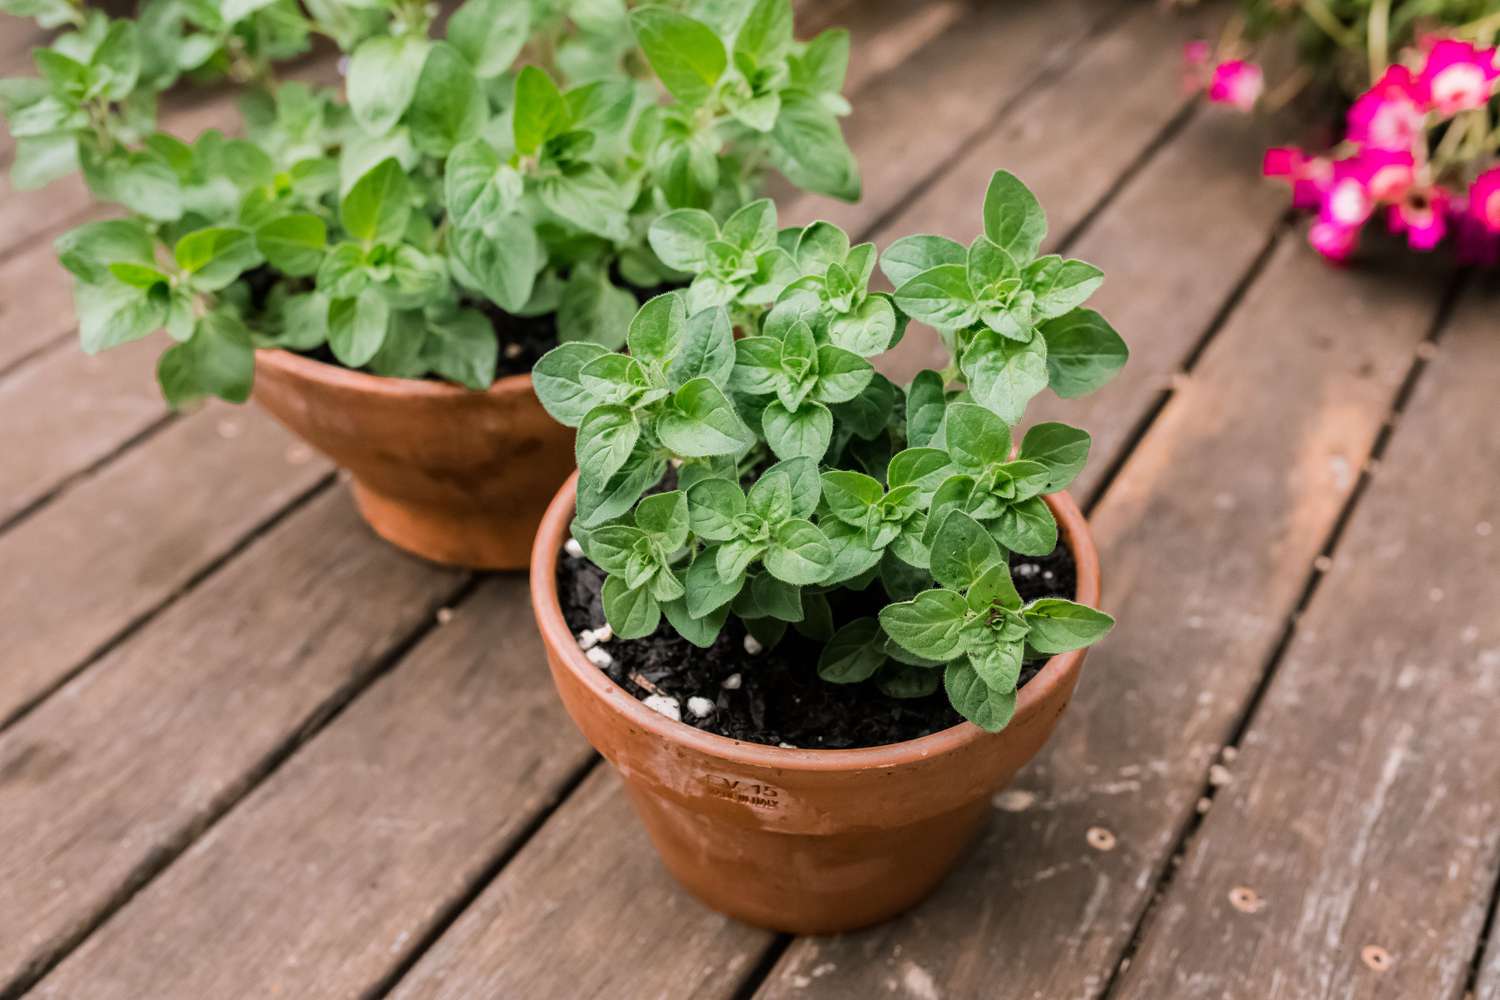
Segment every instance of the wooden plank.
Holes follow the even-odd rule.
[[[529,1000],[571,1000],[582,997],[706,998],[732,995],[770,943],[772,935],[708,911],[684,893],[663,870],[610,769],[602,764],[546,825],[545,834],[526,847],[403,980],[393,995],[396,1000],[459,1000],[472,997],[523,997]]]
[[[858,238],[900,202],[922,178],[935,173],[989,127],[996,116],[1046,70],[1060,65],[1089,31],[1116,14],[1122,4],[1108,0],[1016,0],[1012,2],[980,4],[943,30],[931,43],[910,54],[859,91],[853,102],[855,111],[844,121],[845,132],[858,158],[863,178],[863,198],[853,205],[820,196],[795,194],[783,185],[776,190],[783,224],[800,224],[819,217],[838,223]]]
[[[1221,998],[1461,997],[1500,865],[1500,762],[1491,742],[1500,711],[1500,536],[1500,500],[1492,474],[1500,465],[1500,435],[1455,433],[1455,415],[1489,413],[1500,376],[1500,346],[1493,323],[1500,293],[1466,301],[1414,395],[1352,519],[1239,748],[1232,783],[1219,792],[1121,984],[1120,1000]]]
[[[72,944],[195,837],[335,709],[366,685],[393,648],[431,620],[437,606],[452,597],[462,578],[401,554],[371,537],[356,516],[346,490],[329,491],[276,527],[235,560],[0,736],[0,905],[0,996],[29,978]],[[187,516],[199,508],[230,509],[229,499],[193,496],[157,517]],[[59,643],[81,615],[50,632]],[[184,433],[206,424],[212,421],[185,421]],[[261,456],[259,464],[275,470],[273,456]],[[232,477],[223,472],[204,478],[220,482]],[[31,565],[6,559],[6,567]]]
[[[491,580],[353,705],[337,724],[322,732],[44,980],[34,995],[46,997],[135,998],[366,995],[423,940],[448,905],[484,876],[491,860],[509,849],[593,754],[571,725],[553,691],[529,607],[525,578],[514,575]]]
[[[29,227],[26,239],[35,239],[31,244],[0,260],[0,327],[5,333],[0,339],[0,373],[5,373],[33,355],[69,339],[69,331],[76,329],[70,275],[57,261],[50,237],[56,232],[38,233],[35,227],[48,220],[57,233],[85,221],[86,213],[78,212],[66,217],[53,216],[43,200],[52,197],[50,188],[41,194],[25,193],[0,195],[0,225],[7,219],[18,225]]]
[[[175,424],[0,536],[0,618],[5,634],[4,669],[0,671],[0,723],[44,694],[139,619],[161,605],[254,530],[329,474],[331,467],[257,409],[233,410],[218,404]]]
[[[1435,307],[1435,283],[1405,274],[1339,273],[1318,263],[1309,249],[1291,241],[1284,243],[1189,380],[1179,388],[1092,517],[1105,577],[1106,606],[1120,621],[1111,637],[1093,652],[1068,717],[1008,795],[998,796],[996,820],[969,860],[927,904],[892,924],[860,934],[794,943],[761,994],[769,998],[796,997],[798,983],[826,964],[835,968],[818,980],[822,998],[870,997],[894,985],[942,984],[948,996],[978,995],[1003,982],[1008,996],[1099,996],[1202,789],[1207,768],[1251,695],[1315,558],[1350,493]],[[1089,830],[1110,831],[1110,851],[1090,847]]]
[[[74,476],[110,455],[119,447],[165,419],[168,412],[155,383],[154,369],[163,344],[154,338],[124,347],[106,356],[89,356],[66,343],[0,381],[0,454],[7,456],[0,468],[0,525],[50,494]]]

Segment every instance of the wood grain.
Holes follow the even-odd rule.
[[[593,753],[570,724],[553,691],[530,613],[524,578],[509,576],[491,580],[353,705],[40,984],[36,996],[109,998],[320,997],[365,995],[423,939],[434,922],[526,828]]]
[[[601,765],[548,822],[541,833],[502,873],[401,983],[393,995],[396,1000],[462,1000],[473,997],[510,997],[543,1000],[631,997],[694,1000],[731,995],[769,944],[773,936],[707,910],[690,897],[665,873],[608,765]]]
[[[0,468],[0,525],[77,474],[110,455],[119,447],[165,418],[168,412],[154,379],[155,364],[163,344],[154,338],[120,348],[106,356],[89,356],[67,343],[0,380],[0,454],[7,456]]]
[[[1500,719],[1500,539],[1500,496],[1480,470],[1500,469],[1500,434],[1459,432],[1453,415],[1485,413],[1500,382],[1500,347],[1493,321],[1500,294],[1470,298],[1421,381],[1298,629],[1240,747],[1232,783],[1220,791],[1121,984],[1120,1000],[1238,998],[1265,1000],[1372,997],[1460,997],[1500,863],[1500,755],[1483,751]]]
[[[206,567],[233,550],[243,538],[329,474],[330,466],[258,410],[216,405],[174,425],[74,487],[0,537],[0,623],[6,639],[0,676],[0,720],[6,719],[59,682],[95,652],[175,594]]]
[[[328,491],[272,531],[97,664],[0,736],[0,937],[0,996],[67,947],[238,797],[306,731],[365,684],[394,645],[425,623],[459,585],[458,575],[422,564],[375,540],[359,522],[345,490]],[[182,512],[215,507],[213,497],[189,496]],[[71,618],[51,630],[53,642],[64,640]],[[34,557],[5,565],[34,566]],[[264,455],[259,465],[278,468]]]
[[[861,934],[798,942],[788,951],[761,995],[782,1000],[799,995],[796,983],[827,963],[836,968],[819,980],[820,996],[862,998],[899,985],[942,984],[943,996],[978,996],[998,982],[1016,997],[1098,997],[1202,788],[1207,768],[1254,690],[1317,553],[1345,503],[1437,304],[1430,275],[1339,273],[1320,265],[1303,245],[1287,242],[1146,436],[1092,518],[1104,569],[1105,606],[1120,620],[1113,634],[1091,654],[1069,716],[1009,796],[998,797],[995,822],[972,856],[929,903],[890,925]],[[1095,826],[1113,833],[1112,850],[1092,848],[1087,832]]]

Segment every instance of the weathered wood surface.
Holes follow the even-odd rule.
[[[1099,997],[1204,786],[1209,766],[1255,688],[1310,569],[1353,486],[1437,305],[1432,281],[1336,272],[1316,264],[1307,248],[1287,242],[1140,444],[1092,517],[1104,569],[1105,606],[1120,620],[1113,634],[1091,654],[1067,720],[1016,783],[1015,794],[997,798],[996,820],[969,860],[927,905],[882,928],[828,940],[800,940],[787,952],[762,995],[779,1000],[799,995],[797,983],[828,962],[837,968],[819,980],[822,997],[876,996],[888,983],[939,983],[953,996],[981,995],[987,984],[1002,983],[1014,997]],[[1095,826],[1112,834],[1112,849],[1098,850],[1087,837]],[[1267,386],[1276,386],[1274,420],[1267,415]]]
[[[1462,307],[1403,416],[1311,602],[1230,767],[1234,780],[1220,791],[1121,984],[1120,1000],[1345,997],[1461,997],[1500,861],[1500,763],[1493,741],[1500,710],[1500,498],[1492,481],[1473,470],[1500,468],[1500,434],[1462,432],[1453,415],[1484,413],[1500,380],[1500,345],[1494,318],[1500,295],[1472,296]]]
[[[451,598],[461,583],[458,574],[430,567],[371,540],[343,490],[325,493],[251,545],[247,551],[0,735],[0,921],[0,994],[42,969],[193,840],[337,707],[362,688],[400,642],[431,624],[437,607]],[[216,509],[213,497],[191,496],[192,508]],[[55,642],[68,634],[67,618],[50,632]],[[411,775],[413,780],[435,780],[440,769]],[[215,936],[219,928],[205,922],[202,933]],[[332,843],[329,863],[343,851]]]
[[[1494,718],[1496,666],[1483,659],[1496,562],[1479,535],[1378,576],[1390,545],[1414,553],[1445,516],[1500,522],[1473,469],[1496,458],[1451,431],[1455,421],[1482,422],[1496,373],[1491,298],[1466,302],[1398,427],[1389,458],[1413,470],[1360,493],[1355,484],[1434,312],[1442,282],[1430,273],[1331,273],[1278,227],[1284,195],[1253,175],[1260,140],[1240,117],[1185,106],[1176,81],[1179,42],[1200,23],[1165,20],[1143,4],[882,0],[802,5],[804,31],[847,22],[854,36],[852,141],[867,177],[864,203],[784,202],[784,220],[829,216],[869,239],[917,229],[967,237],[989,172],[1005,165],[1035,187],[1052,216],[1052,245],[1102,265],[1110,278],[1095,301],[1132,343],[1133,365],[1097,397],[1038,409],[1092,430],[1096,456],[1077,493],[1095,499],[1109,605],[1123,625],[1092,657],[1073,710],[1044,754],[1002,798],[987,838],[935,898],[902,920],[865,934],[785,942],[702,909],[664,874],[608,769],[594,761],[551,696],[520,578],[465,582],[389,550],[358,523],[343,487],[324,488],[329,469],[252,410],[166,419],[150,391],[150,343],[90,361],[73,352],[67,287],[46,239],[91,212],[80,188],[0,197],[0,419],[0,629],[7,642],[0,701],[0,997],[34,981],[44,996],[767,997],[1172,996],[1231,996],[1460,996],[1472,970],[1476,1000],[1500,1000],[1500,945],[1479,940],[1500,867],[1494,755],[1483,752]],[[1319,555],[1353,502],[1351,526],[1286,655],[1277,654]],[[1244,749],[1200,830],[1194,811],[1220,747],[1253,710]],[[212,93],[173,106],[170,127],[189,134],[233,116]],[[1476,584],[1385,613],[1401,592],[1452,566]],[[1253,916],[1231,909],[1223,880],[1266,896]],[[1376,974],[1359,956],[1366,943],[1388,948],[1391,968]],[[1443,440],[1442,458],[1400,459],[1421,440]],[[1386,807],[1367,827],[1360,808],[1384,787]],[[1444,712],[1464,724],[1428,733],[1419,724]],[[1435,665],[1403,686],[1396,662]],[[1112,851],[1087,846],[1091,827],[1112,832]],[[899,363],[926,363],[915,334]],[[1404,745],[1395,778],[1380,769]]]

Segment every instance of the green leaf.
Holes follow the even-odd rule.
[[[420,75],[407,118],[413,142],[420,151],[434,157],[446,157],[457,145],[477,136],[488,118],[488,104],[478,80],[469,64],[456,48],[443,41],[432,45]]]
[[[846,144],[834,115],[813,96],[791,91],[783,95],[781,112],[770,134],[772,162],[791,182],[804,189],[850,201],[859,200],[861,188],[860,177],[853,155]]]
[[[646,442],[639,441],[620,470],[603,482],[596,482],[592,479],[580,477],[578,493],[578,522],[584,529],[593,528],[622,515],[632,508],[643,492],[660,481],[668,466],[654,448]]]
[[[356,298],[336,299],[330,304],[328,318],[328,343],[336,358],[343,364],[351,368],[359,368],[371,360],[384,342],[390,321],[389,305],[375,288],[367,288]]]
[[[706,478],[691,485],[687,491],[691,530],[697,537],[710,541],[727,541],[739,534],[736,519],[746,511],[746,497],[737,484],[727,479],[719,478]]]
[[[687,494],[680,489],[648,496],[637,505],[635,519],[638,528],[655,538],[666,552],[673,552],[686,544],[690,529],[690,520]]]
[[[905,699],[926,697],[934,693],[942,683],[942,673],[930,668],[892,662],[876,675],[876,685],[881,692],[889,697]]]
[[[607,405],[594,408],[585,416],[577,431],[575,453],[581,479],[592,483],[604,483],[625,465],[640,436],[640,426],[634,414],[629,408],[619,405]]]
[[[174,256],[179,266],[191,275],[193,287],[205,291],[215,291],[225,287],[235,280],[246,270],[259,264],[263,259],[252,234],[245,230],[233,228],[208,228],[194,231],[181,238],[174,247]]]
[[[366,243],[387,243],[399,240],[405,231],[411,210],[409,187],[406,172],[397,159],[392,157],[383,160],[364,174],[345,195],[340,205],[340,219],[345,230],[356,240]]]
[[[493,148],[484,139],[476,138],[454,147],[447,159],[444,170],[445,202],[450,224],[457,228],[482,228],[500,216],[515,212],[522,196],[524,182],[518,171],[503,162]]]
[[[879,614],[880,623],[889,637],[903,648],[926,659],[943,662],[953,659],[962,652],[960,633],[966,618],[967,608],[961,595],[951,590],[929,589],[918,594],[911,600],[886,606]]]
[[[514,100],[513,127],[514,140],[517,152],[524,156],[534,156],[546,141],[564,132],[570,127],[572,118],[567,103],[558,87],[545,71],[535,66],[528,65],[521,70],[516,79]]]
[[[718,571],[718,557],[725,546],[713,546],[699,552],[687,571],[685,581],[687,610],[695,617],[704,616],[722,608],[727,610],[729,604],[740,591],[744,583],[745,575],[743,569],[727,577]]]
[[[624,242],[627,238],[627,199],[618,184],[601,168],[593,164],[573,164],[565,168],[561,173],[543,178],[537,188],[541,201],[549,211],[581,229],[615,242]]]
[[[916,488],[918,497],[925,501],[952,472],[948,454],[940,449],[927,447],[915,447],[903,450],[892,457],[887,470],[888,485],[893,489],[910,485]]]
[[[109,264],[109,273],[115,278],[131,286],[145,290],[149,290],[158,284],[170,284],[169,276],[153,266],[125,262]]]
[[[870,357],[883,353],[891,346],[897,327],[896,315],[890,299],[882,294],[872,294],[851,313],[834,317],[829,324],[829,337],[833,344],[863,357]]]
[[[776,524],[792,516],[791,510],[792,502],[790,477],[783,471],[773,475],[768,473],[762,475],[750,488],[747,495],[748,510],[770,524]]]
[[[1015,176],[1005,171],[997,171],[992,177],[986,193],[983,207],[984,231],[989,240],[1006,250],[1015,261],[1023,265],[1035,258],[1048,229],[1044,211],[1030,190]]]
[[[61,132],[39,136],[17,137],[10,175],[13,186],[18,190],[30,190],[38,188],[79,169],[78,140],[73,132]]]
[[[488,78],[498,76],[506,72],[519,54],[530,33],[531,23],[530,0],[466,0],[450,17],[446,33],[448,41],[463,54],[479,77]]]
[[[108,266],[113,263],[130,262],[149,266],[155,263],[154,241],[142,223],[136,220],[110,220],[85,224],[62,234],[53,245],[64,267],[84,282],[101,283],[108,280]]]
[[[770,544],[763,558],[767,571],[784,582],[800,585],[812,585],[820,583],[827,577],[833,565],[833,551],[825,535],[809,521],[802,519],[790,519],[779,525],[773,533]]]
[[[925,370],[918,373],[907,390],[906,414],[908,443],[914,447],[925,447],[933,443],[934,439],[943,426],[946,409],[946,390],[942,376],[933,370]]]
[[[361,42],[350,58],[346,83],[346,91],[350,109],[361,127],[374,135],[384,135],[394,127],[412,102],[427,56],[430,43],[426,38],[411,34],[397,36],[377,36]]]
[[[973,324],[978,314],[978,306],[970,289],[965,266],[957,264],[942,264],[924,271],[899,286],[894,296],[897,305],[911,317],[941,330],[955,330]]]
[[[960,467],[971,470],[981,470],[993,464],[1004,462],[1009,458],[1011,440],[1010,429],[1001,418],[983,406],[959,402],[947,408],[945,446],[951,459]]]
[[[898,288],[923,272],[945,265],[964,265],[967,258],[967,251],[963,245],[945,237],[929,235],[912,235],[896,241],[887,248],[880,258],[880,268],[892,285]]]
[[[527,306],[536,285],[537,273],[545,261],[544,251],[530,221],[520,214],[502,218],[485,229],[455,229],[451,235],[451,245],[454,256],[474,279],[485,296],[508,312],[517,313]]]
[[[682,337],[671,359],[667,374],[669,385],[675,389],[694,379],[705,378],[717,384],[726,384],[735,365],[737,354],[731,325],[726,311],[722,307],[701,311],[689,317]]]
[[[463,310],[451,316],[429,320],[426,325],[427,336],[423,339],[420,356],[426,367],[444,378],[476,391],[484,391],[494,383],[497,365],[498,343],[494,329],[485,315],[475,310]]]
[[[1025,286],[1036,296],[1034,309],[1039,317],[1046,319],[1060,317],[1082,305],[1103,282],[1103,273],[1098,268],[1078,260],[1065,260],[1056,254],[1037,259],[1026,267],[1023,275]]]
[[[140,73],[142,59],[139,27],[135,21],[123,19],[111,21],[91,60],[91,75],[102,96],[117,101],[124,100],[135,87]]]
[[[875,371],[868,361],[856,354],[838,347],[826,345],[817,349],[818,374],[812,395],[818,402],[834,404],[847,402],[858,396],[870,382]]]
[[[783,55],[793,41],[793,13],[790,0],[757,0],[738,30],[735,42],[735,56],[746,58],[751,66],[765,66]]]
[[[967,606],[974,612],[984,612],[996,605],[1012,610],[1019,610],[1022,602],[1011,576],[1008,563],[1003,558],[982,572],[968,589],[966,600]]]
[[[255,246],[271,265],[289,277],[310,276],[317,272],[327,246],[327,229],[322,219],[313,214],[293,214],[274,219],[261,225],[255,232]]]
[[[1043,465],[1048,471],[1048,482],[1043,491],[1050,493],[1064,488],[1072,482],[1085,466],[1091,446],[1091,437],[1084,431],[1056,421],[1034,425],[1026,434],[1022,442],[1019,457]]]
[[[576,268],[564,289],[557,317],[558,337],[563,342],[586,340],[613,348],[623,344],[638,304],[631,293],[612,284],[604,271],[590,268]]]
[[[676,352],[687,323],[685,305],[681,295],[674,291],[653,297],[642,306],[630,322],[627,335],[627,342],[631,354],[641,361],[663,364]]]
[[[660,623],[661,611],[659,604],[646,587],[631,589],[621,577],[611,575],[606,578],[602,591],[602,601],[606,619],[618,639],[633,639],[642,638],[653,633]]]
[[[1047,367],[1052,390],[1063,398],[1074,398],[1085,395],[1103,386],[1125,365],[1129,355],[1128,348],[1111,326],[1095,310],[1078,309],[1041,325],[1040,331],[1047,345]]]
[[[722,239],[739,249],[757,253],[774,247],[777,229],[777,215],[774,203],[766,197],[744,205],[726,219],[722,231]]]
[[[790,490],[791,516],[805,518],[812,516],[817,507],[821,496],[822,486],[817,462],[806,458],[793,458],[788,460],[777,462],[765,469],[762,478],[774,475],[786,475]]]
[[[175,408],[207,395],[217,396],[231,402],[240,403],[248,399],[254,376],[254,351],[249,332],[237,318],[221,311],[208,314],[200,320],[193,335],[187,342],[176,344],[163,354],[158,365],[158,379],[168,403]]]
[[[943,586],[961,591],[967,590],[994,564],[1002,560],[1003,555],[995,541],[972,517],[960,510],[950,510],[942,520],[931,546],[930,566],[934,579]]]
[[[948,664],[944,674],[944,686],[955,709],[969,721],[989,732],[998,732],[1006,726],[1014,715],[1017,695],[1014,689],[1003,693],[989,687],[966,658]]]
[[[805,457],[820,462],[831,444],[833,422],[831,412],[821,403],[806,400],[795,410],[789,410],[778,400],[772,400],[762,413],[762,424],[767,444],[779,459]]]
[[[706,457],[736,454],[751,445],[754,439],[737,414],[731,402],[710,379],[701,377],[690,380],[678,389],[672,397],[673,408],[660,415],[655,430],[664,447],[681,457]]]
[[[860,682],[874,675],[888,660],[884,650],[885,637],[877,620],[869,617],[857,619],[840,628],[824,647],[819,657],[818,672],[820,678],[831,683],[843,684]]]
[[[81,346],[85,352],[91,354],[145,337],[160,328],[166,318],[167,303],[164,296],[150,294],[145,290],[119,281],[110,276],[107,281],[98,284],[80,283],[75,288],[75,306],[79,324]]]
[[[685,639],[699,647],[707,649],[715,643],[729,614],[729,605],[726,601],[716,609],[705,614],[695,615],[689,610],[687,596],[663,604],[661,608],[672,628]]]
[[[807,43],[801,55],[788,60],[793,84],[798,88],[817,95],[837,95],[843,88],[849,59],[850,37],[846,29],[836,28],[824,31]]]
[[[1058,536],[1057,523],[1049,508],[1039,495],[1026,500],[1007,506],[991,526],[991,530],[998,542],[1011,551],[1030,556],[1042,556],[1050,554],[1056,547]]]
[[[1030,400],[1048,385],[1049,354],[1047,342],[1040,336],[1033,336],[1029,342],[1020,342],[989,330],[982,330],[974,337],[960,361],[972,397],[1010,424],[1019,423]]]
[[[727,66],[727,56],[721,41],[707,25],[662,6],[649,5],[630,10],[629,20],[638,42],[657,76],[670,93],[685,105],[696,107],[707,101]]]
[[[543,406],[552,417],[566,426],[577,427],[596,404],[584,385],[580,376],[581,369],[591,362],[610,353],[600,345],[587,342],[574,342],[560,345],[541,357],[533,369],[531,375],[534,390]]]
[[[751,597],[759,614],[742,617],[769,617],[789,623],[801,622],[805,618],[800,587],[780,580],[769,573],[760,573],[751,580]]]
[[[1023,617],[1030,628],[1026,642],[1039,653],[1053,655],[1092,645],[1109,632],[1115,622],[1111,616],[1078,603],[1058,598],[1042,598],[1025,607]]]
[[[692,208],[681,208],[662,215],[651,224],[648,235],[650,246],[663,263],[674,270],[696,273],[704,269],[707,263],[706,250],[708,243],[719,238],[719,228],[713,217],[704,211]]]

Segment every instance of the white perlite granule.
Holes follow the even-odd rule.
[[[714,712],[716,708],[715,703],[707,698],[697,696],[689,698],[687,705],[689,712],[698,719],[706,718]]]
[[[743,645],[746,653],[753,656],[759,655],[764,651],[764,647],[754,636],[747,634],[744,639]]]
[[[654,694],[642,700],[645,706],[675,721],[681,721],[680,705],[676,698]]]
[[[574,537],[569,537],[564,545],[564,550],[567,555],[573,558],[581,558],[584,553],[581,545]]]
[[[721,682],[721,687],[726,690],[736,690],[740,688],[742,683],[742,675],[735,672]]]
[[[597,646],[595,646],[586,650],[585,654],[589,661],[601,669],[605,669],[611,666],[614,662],[612,656],[605,650]]]

